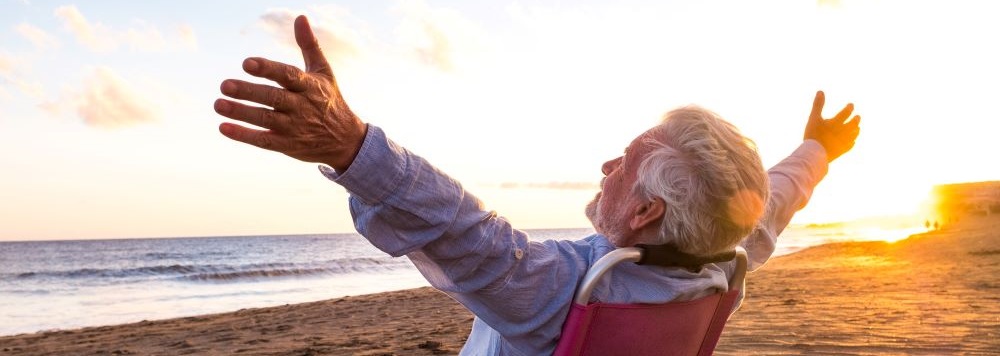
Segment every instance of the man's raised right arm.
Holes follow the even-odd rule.
[[[225,80],[221,87],[222,93],[232,99],[219,98],[214,109],[221,115],[262,128],[258,129],[227,122],[220,125],[221,133],[231,139],[264,149],[276,151],[300,160],[325,164],[321,172],[351,192],[350,205],[356,228],[376,247],[394,256],[407,255],[434,286],[449,293],[509,339],[521,338],[541,349],[557,336],[566,307],[572,298],[573,286],[585,269],[591,246],[585,243],[530,244],[525,233],[512,228],[509,222],[486,209],[456,181],[436,169],[425,160],[389,140],[380,128],[363,123],[348,107],[337,86],[332,69],[322,53],[306,18],[301,16],[295,20],[295,36],[305,61],[305,69],[260,58],[247,58],[242,67],[249,74],[276,82],[279,87],[231,79]],[[239,100],[254,102],[265,107],[242,104]]]
[[[828,169],[828,164],[853,148],[854,144],[859,132],[860,116],[851,116],[854,104],[848,104],[836,115],[830,119],[822,119],[822,110],[825,103],[825,94],[821,91],[816,94],[810,116],[806,126],[803,143],[788,157],[768,170],[771,191],[766,212],[759,225],[741,244],[747,251],[749,259],[749,270],[752,271],[760,267],[770,258],[774,251],[778,235],[785,229],[795,213],[807,204],[815,188],[826,174]]]

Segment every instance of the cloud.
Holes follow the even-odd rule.
[[[14,60],[10,57],[4,53],[0,53],[0,77],[4,77],[9,75],[13,72],[14,66]]]
[[[76,38],[79,43],[96,52],[104,52],[114,50],[117,46],[116,42],[113,35],[109,29],[101,23],[91,24],[75,6],[70,5],[58,7],[54,12],[55,16],[62,20],[65,28],[69,30]]]
[[[177,26],[177,31],[179,35],[180,42],[184,48],[191,49],[197,49],[198,45],[198,42],[196,34],[192,26],[185,24]]]
[[[347,9],[334,5],[328,5],[309,8],[310,23],[330,62],[343,62],[363,57],[376,50],[380,58],[398,58],[411,63],[416,63],[443,71],[452,71],[461,64],[463,55],[479,48],[482,41],[482,30],[459,12],[451,9],[430,7],[422,1],[400,1],[391,11],[400,18],[394,32],[394,41],[375,41],[370,32],[365,31],[368,27],[366,23],[355,16]],[[292,29],[295,17],[307,12],[281,8],[267,10],[260,18],[259,25],[274,36],[283,45],[298,50]]]
[[[316,14],[310,17],[310,24],[320,44],[324,49],[324,53],[330,62],[341,62],[360,56],[362,37],[350,24],[353,20],[353,16],[345,9],[331,5],[317,8]],[[304,12],[287,9],[270,9],[260,17],[260,26],[276,37],[280,43],[290,48],[298,49],[294,36],[293,27],[294,19]]]
[[[60,100],[54,101],[43,101],[36,105],[36,107],[53,117],[57,117],[62,115],[66,109],[66,105]]]
[[[85,80],[83,92],[70,102],[75,106],[77,115],[89,126],[103,128],[116,128],[157,120],[158,112],[150,102],[140,95],[141,91],[137,90],[110,69],[105,67],[99,67],[94,70],[90,77]],[[44,103],[40,107],[52,111],[59,112],[58,104]],[[47,109],[46,105],[50,105]]]
[[[33,82],[15,78],[13,82],[18,88],[21,92],[31,97],[36,99],[40,99],[45,97],[45,92],[44,88],[40,82],[34,81]]]
[[[407,51],[422,63],[443,71],[450,71],[454,69],[462,50],[474,49],[481,40],[481,30],[458,11],[446,8],[432,8],[422,1],[400,1],[394,11],[402,16],[401,22],[397,28],[396,33]]]
[[[158,29],[145,23],[140,23],[140,28],[128,28],[122,35],[122,40],[133,50],[145,52],[157,52],[164,51],[167,47],[167,43],[163,36]]]
[[[424,36],[426,36],[426,44],[418,45],[413,48],[418,57],[424,62],[445,71],[449,71],[453,69],[451,44],[447,37],[440,28],[429,22],[424,22],[422,27]]]
[[[197,49],[197,37],[193,28],[187,24],[183,24],[175,26],[174,36],[165,37],[157,27],[139,20],[137,27],[129,28],[119,35],[122,41],[128,44],[131,50],[143,52],[162,52],[180,49],[193,50]]]
[[[144,122],[154,121],[157,116],[150,103],[136,93],[140,93],[109,69],[101,67],[96,69],[92,75],[85,83],[86,87],[77,108],[77,112],[87,125],[98,127],[119,127]]]
[[[23,93],[35,99],[40,99],[44,97],[44,90],[41,84],[37,82],[32,82],[24,79],[25,65],[25,60],[4,53],[0,53],[0,83],[9,84],[16,88]],[[10,98],[10,92],[4,89],[2,93],[4,98]]]
[[[596,190],[600,189],[598,184],[591,182],[548,182],[544,183],[532,182],[527,183],[511,182],[505,182],[500,184],[500,188],[505,189],[520,189],[525,188],[540,189],[563,190]]]
[[[36,48],[43,49],[57,48],[59,46],[59,42],[57,39],[41,29],[26,23],[21,23],[15,27],[15,31],[31,42]]]
[[[178,26],[174,36],[166,36],[154,25],[138,19],[133,26],[121,31],[115,31],[109,27],[99,22],[90,23],[76,7],[71,5],[57,8],[54,13],[57,18],[61,19],[65,28],[71,32],[80,44],[95,52],[108,52],[116,50],[121,44],[127,45],[131,50],[143,52],[162,52],[183,49],[193,50],[197,48],[197,39],[193,28],[189,25],[183,24]]]
[[[821,7],[826,7],[837,8],[841,7],[841,1],[839,0],[817,0],[817,5]]]
[[[421,62],[441,70],[448,71],[453,69],[451,41],[442,28],[440,23],[435,20],[435,15],[425,3],[414,1],[401,2],[396,11],[403,16],[402,21],[397,29],[397,33],[405,46]]]

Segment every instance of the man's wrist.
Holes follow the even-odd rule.
[[[354,196],[369,204],[376,204],[399,187],[399,182],[406,176],[407,162],[408,158],[405,149],[390,141],[377,126],[369,126],[359,151],[352,162],[342,172],[322,164],[319,169],[324,176],[347,189]]]
[[[802,145],[800,149],[795,151],[800,151],[804,154],[806,154],[811,157],[820,158],[828,163],[830,162],[830,153],[823,144],[824,143],[819,141],[819,140],[810,138],[802,141]]]
[[[358,134],[354,135],[355,138],[350,141],[354,141],[345,145],[352,148],[350,149],[333,155],[333,158],[319,163],[325,164],[334,169],[337,173],[341,174],[349,169],[360,152],[368,134],[368,125],[364,123]]]

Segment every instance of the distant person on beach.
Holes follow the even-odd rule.
[[[854,107],[850,103],[831,119],[821,118],[825,94],[817,92],[806,126],[803,143],[788,157],[766,172],[752,142],[716,114],[698,107],[685,107],[668,112],[661,123],[642,134],[629,144],[624,155],[604,163],[601,190],[585,210],[597,233],[577,241],[530,242],[524,232],[514,229],[504,218],[483,209],[479,200],[422,158],[391,141],[379,127],[365,123],[352,112],[340,93],[332,71],[304,15],[295,20],[294,33],[305,60],[305,70],[261,58],[247,58],[242,67],[249,74],[276,82],[281,88],[229,79],[220,86],[224,96],[266,105],[261,108],[226,99],[216,100],[214,109],[223,116],[267,129],[259,130],[224,122],[219,128],[225,137],[306,161],[320,163],[321,174],[348,189],[350,209],[358,231],[375,246],[393,256],[407,256],[433,286],[447,293],[477,315],[462,354],[550,355],[555,348],[578,282],[593,262],[616,248],[636,245],[670,243],[686,254],[702,256],[728,251],[741,244],[748,252],[751,271],[760,267],[772,255],[777,237],[798,209],[803,208],[832,161],[851,149],[859,132],[859,116],[851,116]],[[654,303],[694,299],[725,289],[734,266],[729,262],[704,265],[700,270],[621,265],[594,291],[593,300],[611,303]]]

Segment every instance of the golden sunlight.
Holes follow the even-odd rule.
[[[1000,181],[935,185],[932,196],[932,204],[935,221],[933,225],[947,225],[969,216],[988,216],[1000,214]]]

